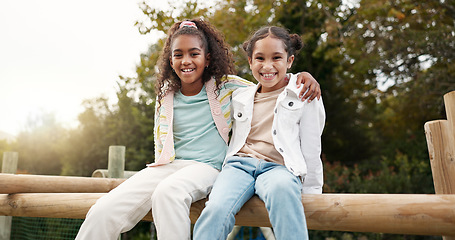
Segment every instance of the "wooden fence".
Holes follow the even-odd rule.
[[[360,232],[371,232],[397,234],[430,235],[445,236],[444,240],[455,240],[455,91],[444,95],[447,115],[447,120],[430,121],[425,124],[425,129],[436,194],[312,194],[304,195],[302,199],[309,229]],[[9,216],[17,216],[82,219],[98,198],[121,183],[124,179],[26,175],[0,174],[0,215]],[[254,197],[245,204],[236,217],[236,224],[246,226],[271,226],[268,217],[264,204],[260,199]],[[204,206],[205,199],[192,204],[190,217],[194,223]],[[152,220],[150,212],[143,220]]]

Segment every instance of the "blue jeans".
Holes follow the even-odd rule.
[[[274,232],[276,239],[280,240],[303,239],[308,239],[308,234],[304,210],[301,200],[301,193],[302,184],[299,178],[295,176],[282,165],[254,158],[233,156],[227,159],[226,164],[215,182],[212,190],[209,196],[209,200],[197,221],[194,227],[193,239],[198,240],[225,240],[228,235],[233,229],[235,222],[235,216],[244,204],[247,201],[256,193],[265,204]]]

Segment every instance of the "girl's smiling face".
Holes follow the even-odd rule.
[[[259,92],[268,92],[277,90],[287,85],[287,81],[285,80],[287,69],[291,67],[294,59],[294,55],[288,57],[288,54],[285,48],[284,42],[280,39],[269,36],[255,42],[252,54],[252,56],[248,58],[250,68],[254,77],[262,86]]]
[[[181,89],[182,94],[189,96],[198,94],[202,88],[203,84],[202,76],[206,67],[209,65],[209,54],[205,52],[202,42],[198,36],[190,35],[181,35],[172,40],[170,63],[173,69],[181,81]]]

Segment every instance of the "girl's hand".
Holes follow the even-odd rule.
[[[299,96],[302,100],[303,101],[308,98],[308,102],[310,102],[316,98],[319,100],[321,96],[321,91],[319,83],[315,80],[311,74],[307,72],[300,72],[302,73],[298,73],[297,80],[297,88],[298,86],[299,88],[302,83],[304,84]]]

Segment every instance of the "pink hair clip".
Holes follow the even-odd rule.
[[[197,29],[197,27],[195,23],[190,21],[184,21],[179,25],[179,29],[183,27],[193,27]]]

